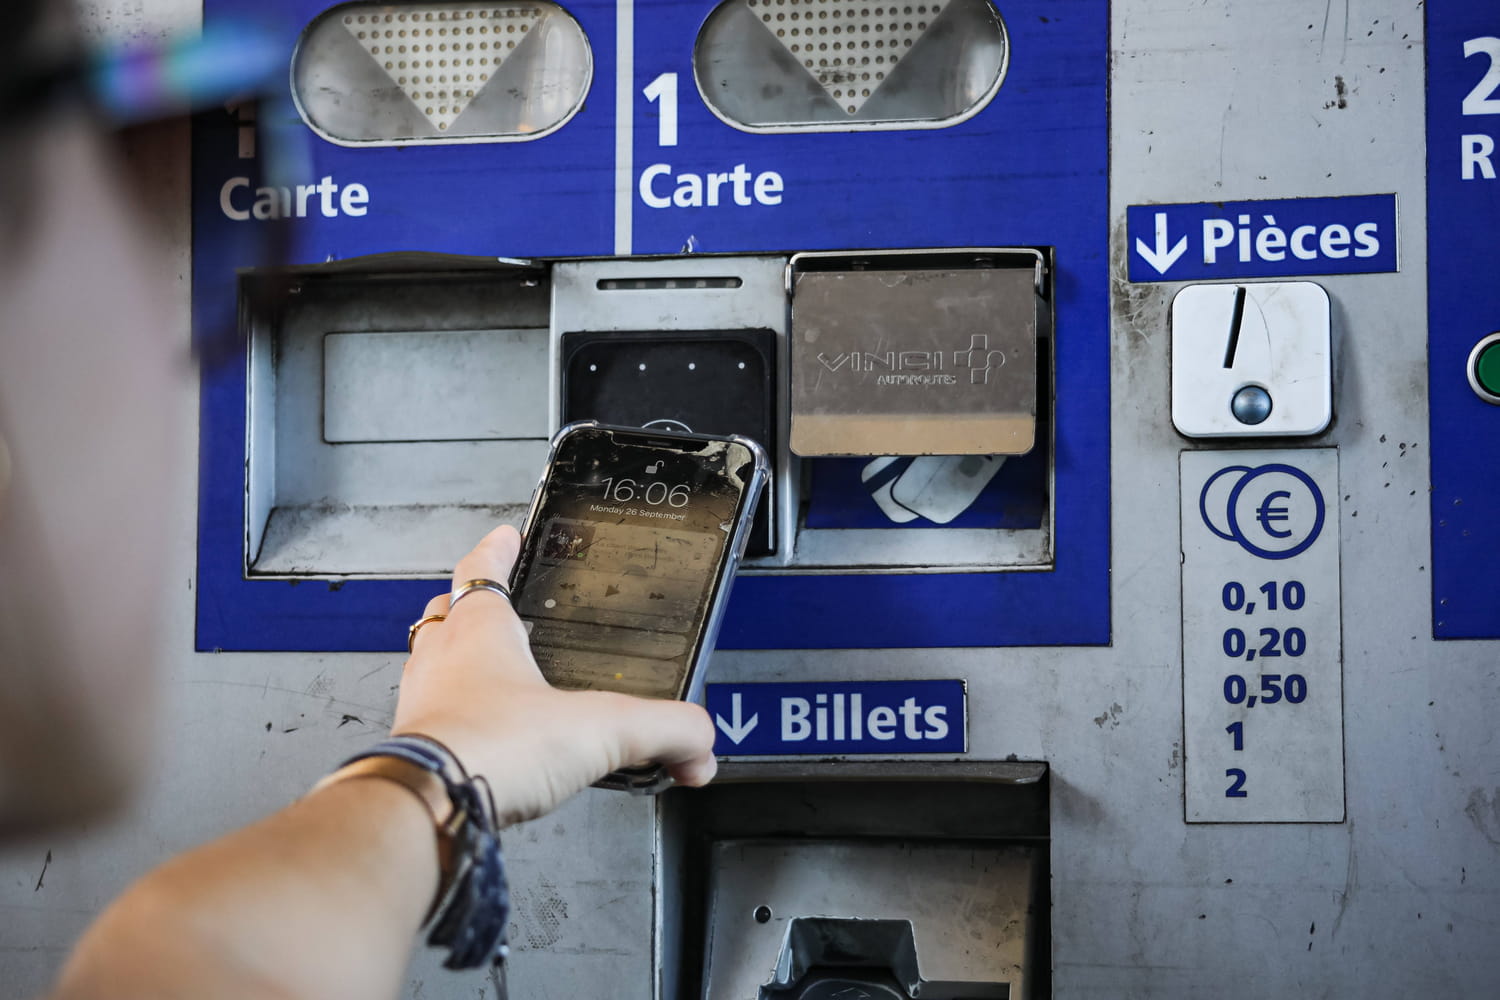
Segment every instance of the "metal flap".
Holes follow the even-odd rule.
[[[1039,323],[1038,265],[1036,251],[1020,258],[1027,266],[996,266],[992,258],[980,258],[986,266],[955,267],[950,254],[926,264],[920,256],[888,259],[885,266],[856,269],[865,262],[852,260],[850,269],[800,269],[795,259],[791,271],[791,451],[802,456],[861,455],[1024,455],[1036,441],[1036,341]]]

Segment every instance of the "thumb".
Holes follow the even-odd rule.
[[[712,751],[716,736],[715,727],[706,710],[695,703],[597,692],[604,703],[605,717],[610,720],[624,761],[653,761],[664,765],[677,783],[694,787],[707,784],[716,774],[717,762]]]

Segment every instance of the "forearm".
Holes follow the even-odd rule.
[[[397,995],[416,931],[437,890],[440,824],[459,823],[442,841],[454,871],[474,893],[455,893],[461,904],[443,911],[455,946],[449,959],[467,966],[487,962],[501,953],[502,876],[487,807],[475,807],[477,790],[453,778],[460,772],[487,777],[500,826],[542,815],[607,772],[634,761],[662,761],[681,784],[702,785],[714,776],[714,726],[701,706],[594,691],[562,691],[547,685],[531,655],[524,626],[502,594],[486,589],[456,605],[447,593],[433,598],[423,616],[429,620],[404,668],[393,743],[371,756],[408,764],[427,780],[351,776],[367,767],[368,757],[341,768],[335,781],[273,817],[169,863],[135,884],[87,933],[63,973],[52,1000],[152,1000],[271,997],[281,1000],[377,1000]],[[502,526],[459,562],[454,581],[507,579],[520,543],[515,529]]]
[[[144,877],[111,906],[83,938],[60,978],[54,1000],[227,996],[361,1000],[396,996],[415,933],[435,890],[439,873],[432,817],[417,797],[389,780],[365,779],[335,783],[258,823],[172,861]]]

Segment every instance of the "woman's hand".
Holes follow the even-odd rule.
[[[562,691],[549,686],[535,664],[523,624],[505,597],[483,590],[470,593],[449,612],[447,593],[432,599],[423,615],[448,614],[447,620],[422,627],[404,671],[392,733],[423,734],[446,744],[472,774],[484,776],[492,787],[502,826],[541,816],[612,770],[647,760],[665,764],[678,784],[705,785],[716,772],[713,725],[705,710],[694,704],[592,691]],[[520,548],[517,530],[504,525],[487,535],[455,568],[454,585],[479,577],[505,582]]]

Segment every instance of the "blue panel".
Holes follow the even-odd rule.
[[[743,755],[964,753],[966,749],[966,689],[963,680],[924,680],[914,681],[711,684],[706,687],[706,708],[716,721],[717,737],[714,752],[719,755]]]
[[[327,176],[340,186],[358,182],[368,188],[369,200],[362,216],[324,216],[321,203],[298,222],[296,261],[319,262],[369,254],[408,250],[488,256],[567,256],[609,253],[612,249],[614,130],[614,1],[583,0],[565,5],[593,44],[594,79],[582,110],[556,133],[535,141],[352,149],[316,139],[295,116],[274,127],[312,152],[306,182],[315,183]],[[220,239],[224,233],[255,226],[254,220],[231,222],[219,208],[224,185],[239,176],[254,176],[238,156],[237,131],[225,128],[216,142],[205,141],[216,119],[227,126],[232,116],[210,116],[195,145],[194,182],[201,199],[195,219],[198,234]],[[205,21],[272,23],[272,30],[284,37],[289,62],[301,30],[332,3],[316,0],[205,0]],[[250,206],[249,190],[237,188],[230,192],[230,207],[242,212]]]
[[[1020,0],[1002,5],[1012,47],[1008,75],[992,103],[962,125],[933,130],[762,136],[736,131],[708,112],[692,85],[692,43],[712,2],[635,4],[632,248],[636,253],[725,252],[1008,245],[1054,247],[1056,323],[1053,506],[1055,567],[1051,572],[744,577],[737,582],[720,645],[741,648],[889,647],[1108,643],[1109,639],[1109,365],[1107,151],[1107,5],[1093,0]],[[612,254],[615,246],[615,1],[567,2],[594,47],[594,81],[582,112],[555,133],[536,142],[350,150],[315,140],[308,182],[360,183],[369,190],[369,208],[362,217],[310,215],[299,224],[294,260],[313,262],[403,250],[545,258]],[[205,649],[395,650],[437,582],[354,580],[343,584],[250,580],[244,577],[245,375],[237,368],[208,375],[202,394],[198,647]],[[194,301],[199,331],[234,321],[234,267],[255,263],[255,222],[230,220],[220,206],[226,183],[243,176],[251,183],[231,190],[231,207],[239,210],[257,182],[253,164],[238,159],[236,118],[229,112],[206,116],[194,131]],[[669,163],[673,172],[775,171],[784,179],[780,204],[656,210],[640,200],[637,181],[655,163]],[[325,7],[309,0],[205,0],[206,19],[281,16],[289,55],[298,31]],[[657,109],[640,91],[667,71],[678,74],[679,144],[659,148]],[[997,477],[993,503],[974,512],[993,526],[1035,516],[1006,506],[1004,479]],[[284,135],[307,136],[299,120],[276,123]]]
[[[832,458],[815,461],[804,523],[809,528],[920,528],[936,530],[955,528],[1036,529],[1044,524],[1047,488],[1047,450],[1045,446],[1046,425],[1038,428],[1043,444],[1024,456],[1008,457],[993,479],[963,512],[942,526],[921,517],[902,523],[893,522],[873,500],[871,487],[899,478],[899,472],[908,466],[903,462],[893,463],[887,471],[872,477],[867,485],[861,478],[869,459]]]
[[[1500,588],[1492,583],[1500,539],[1500,408],[1482,401],[1471,389],[1466,375],[1468,354],[1481,338],[1500,329],[1500,197],[1500,93],[1481,83],[1500,58],[1500,10],[1492,3],[1441,3],[1427,8],[1427,63],[1429,366],[1434,636],[1439,639],[1500,638]],[[1465,42],[1483,39],[1472,55],[1465,56]],[[1467,97],[1474,113],[1462,112]]]
[[[1398,269],[1395,194],[1131,206],[1127,210],[1130,281],[1137,282],[1390,272]]]

